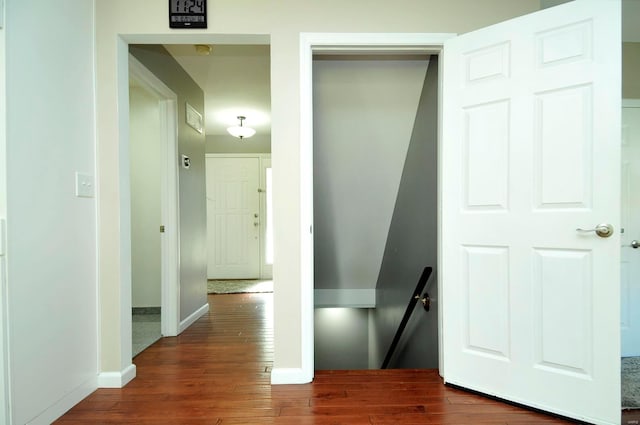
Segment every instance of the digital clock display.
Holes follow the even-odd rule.
[[[206,0],[169,0],[169,20],[170,28],[207,28]]]

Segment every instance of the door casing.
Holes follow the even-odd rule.
[[[301,331],[301,343],[302,363],[299,375],[288,372],[280,374],[278,368],[272,371],[271,383],[309,382],[313,379],[314,367],[314,349],[313,345],[314,333],[313,314],[314,310],[313,291],[314,286],[313,255],[313,157],[312,62],[314,54],[360,54],[364,53],[389,54],[421,54],[442,55],[444,42],[457,35],[452,33],[358,33],[301,33],[300,40],[300,185],[301,212],[300,229],[301,241],[300,245],[301,295],[300,299],[302,316]],[[441,247],[440,210],[438,210],[438,251]],[[440,205],[441,189],[441,180],[439,176],[438,181],[438,205]],[[439,61],[439,79],[438,86],[441,87],[442,69],[442,61]],[[438,313],[440,347],[441,345],[441,312]],[[438,106],[438,121],[440,122],[441,99],[439,93]],[[442,351],[439,350],[440,374],[443,365]],[[440,294],[441,282],[438,276],[438,291]],[[438,146],[441,140],[439,127],[438,132]]]

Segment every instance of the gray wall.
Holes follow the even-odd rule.
[[[627,42],[622,44],[622,98],[632,98],[636,99],[640,98],[640,43],[634,42]]]
[[[349,308],[315,308],[314,313],[314,366],[316,370],[327,370],[348,369],[353,370],[368,369],[368,354],[369,348],[368,335],[369,309]]]
[[[191,165],[189,169],[179,168],[180,247],[180,319],[183,320],[207,303],[206,292],[206,216],[205,193],[205,137],[187,125],[185,118],[185,105],[187,101],[204,116],[204,98],[202,90],[168,53],[161,45],[130,45],[130,52],[173,91],[177,94],[178,124],[178,153],[191,157]]]
[[[396,196],[426,69],[428,63],[426,57],[406,59],[377,57],[329,57],[319,56],[313,61],[314,155],[314,215],[315,289],[374,289],[381,263]]]
[[[372,338],[371,367],[380,367],[424,267],[429,265],[435,268],[428,285],[428,291],[432,297],[436,297],[437,231],[437,108],[438,90],[437,57],[433,57],[430,62],[425,79],[417,113],[387,240],[380,272],[377,283],[376,309],[372,311]],[[437,303],[428,314],[419,304],[415,309],[389,367],[416,368],[430,368],[438,366]]]
[[[220,153],[224,154],[233,153],[271,153],[271,139],[269,135],[261,135],[257,134],[250,138],[241,140],[229,135],[208,135],[206,138],[206,153]]]

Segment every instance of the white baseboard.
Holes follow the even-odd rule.
[[[54,404],[45,410],[33,419],[27,422],[28,425],[48,425],[52,423],[98,388],[96,376],[80,385],[64,396]]]
[[[198,319],[209,312],[209,304],[207,303],[201,307],[181,322],[180,323],[178,331],[178,334],[180,334]]]
[[[312,382],[313,378],[313,375],[306,372],[301,368],[274,368],[271,373],[271,385],[292,384],[304,384]]]
[[[133,379],[135,378],[136,374],[136,367],[133,363],[119,372],[103,372],[98,375],[98,388],[122,388]]]
[[[314,289],[314,303],[315,307],[337,307],[360,308],[375,308],[376,304],[376,289]]]

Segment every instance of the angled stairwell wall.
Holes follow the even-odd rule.
[[[436,275],[437,255],[437,126],[438,68],[437,57],[433,56],[430,61],[425,79],[399,188],[376,288],[376,307],[370,314],[369,345],[369,368],[380,367],[424,267],[431,266],[435,269],[426,287],[432,299],[437,297]],[[438,305],[436,301],[428,314],[419,304],[415,308],[390,363],[389,368],[430,368],[438,366]]]

